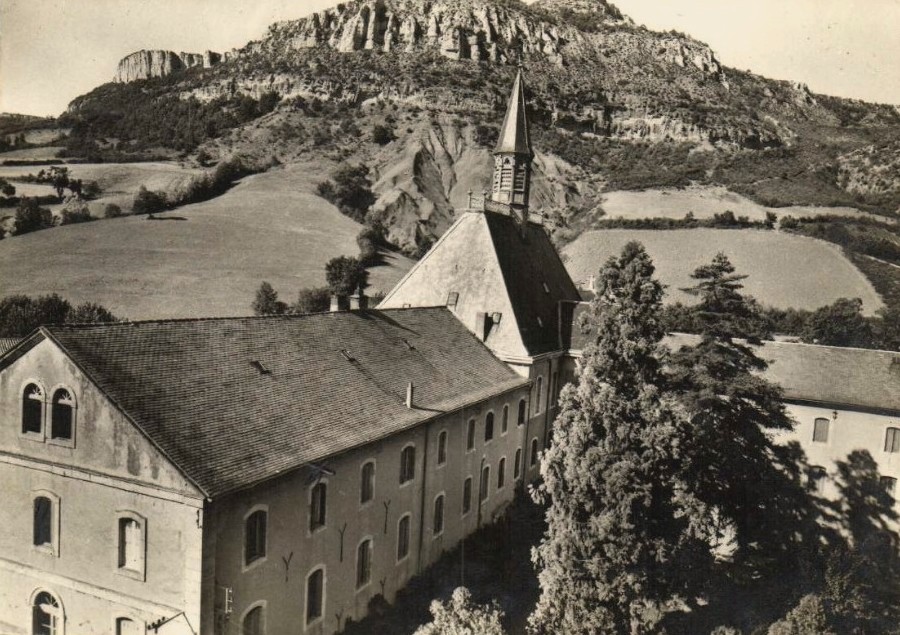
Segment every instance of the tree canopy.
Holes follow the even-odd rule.
[[[70,323],[97,323],[114,322],[119,320],[109,310],[98,304],[87,302],[74,307],[66,300],[55,294],[33,298],[25,295],[12,295],[0,299],[0,337],[24,337],[41,325],[56,325]]]

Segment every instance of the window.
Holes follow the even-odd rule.
[[[73,437],[75,403],[70,392],[65,389],[59,389],[54,393],[52,401],[51,415],[50,438],[57,440],[70,441]]]
[[[64,615],[60,605],[54,596],[47,592],[40,592],[35,595],[32,604],[32,631],[33,635],[60,635],[64,621]]]
[[[497,489],[501,489],[506,482],[506,457],[504,456],[500,461],[500,465],[497,466]]]
[[[501,425],[501,433],[506,435],[508,428],[509,405],[505,403],[503,410]]]
[[[535,414],[539,414],[541,411],[543,392],[543,376],[538,376],[536,384],[536,393]]]
[[[450,291],[448,294],[446,305],[449,307],[454,307],[458,304],[459,293]]]
[[[356,588],[359,589],[365,586],[370,582],[371,578],[372,543],[371,539],[365,539],[359,545],[357,549],[357,565]]]
[[[374,497],[375,479],[375,461],[369,461],[363,464],[361,471],[360,496],[360,503],[364,504],[371,501]]]
[[[325,584],[323,567],[312,572],[307,579],[306,608],[306,622],[309,624],[322,617],[323,611]]]
[[[447,438],[448,434],[446,429],[439,434],[438,440],[437,463],[438,465],[442,465],[446,463],[447,457]]]
[[[143,575],[144,567],[145,540],[144,535],[144,524],[141,518],[133,514],[119,516],[118,523],[118,569]]]
[[[27,385],[24,390],[22,400],[22,434],[42,434],[43,410],[44,396],[43,392],[39,386],[33,383]]]
[[[526,417],[527,404],[525,399],[521,399],[519,402],[518,408],[517,425],[524,425]]]
[[[242,622],[241,635],[264,635],[264,623],[263,606],[259,605],[254,607],[246,613]]]
[[[807,488],[810,492],[814,492],[820,494],[824,493],[825,480],[827,475],[826,468],[819,466],[812,466],[809,468],[808,477]]]
[[[247,517],[245,523],[245,566],[266,556],[267,511],[263,510],[256,510]]]
[[[880,483],[883,488],[890,496],[893,499],[895,495],[897,479],[892,477],[886,476],[881,476],[880,479]]]
[[[401,454],[400,477],[400,485],[410,481],[414,478],[415,470],[415,446],[408,446],[403,449]]]
[[[517,448],[515,456],[514,471],[514,479],[518,479],[520,477],[521,465],[521,458],[522,452],[521,448]]]
[[[462,513],[467,514],[471,510],[472,492],[472,477],[467,477],[464,483],[463,498],[463,502]]]
[[[444,524],[444,494],[439,494],[434,501],[433,526],[433,532],[434,536],[438,536],[443,532]]]
[[[116,635],[144,635],[145,630],[142,625],[140,625],[135,621],[129,618],[121,617],[116,619],[116,630],[115,628]]]
[[[33,543],[35,546],[42,547],[53,550],[53,501],[49,498],[45,496],[37,496],[33,502]]]
[[[825,418],[816,418],[814,422],[813,442],[826,443],[828,439],[830,421]]]
[[[891,427],[886,430],[885,452],[896,453],[900,452],[900,428]]]
[[[400,561],[407,557],[409,553],[410,537],[410,515],[406,515],[402,516],[398,524],[397,560]]]
[[[467,434],[467,451],[473,450],[475,443],[475,419],[470,419],[468,423]]]
[[[485,419],[485,425],[484,438],[485,442],[491,441],[493,439],[494,417],[493,412],[488,412]]]
[[[531,445],[530,466],[533,467],[537,465],[538,459],[538,440],[536,437],[532,439]]]
[[[310,506],[309,527],[310,531],[314,531],[322,527],[326,524],[327,508],[327,483],[320,482],[312,487],[310,498]]]
[[[551,376],[550,389],[550,401],[551,405],[556,405],[557,401],[558,389],[558,372],[554,371]]]
[[[481,480],[480,484],[479,501],[481,502],[485,501],[488,497],[489,493],[490,473],[490,465],[485,465],[482,469]]]

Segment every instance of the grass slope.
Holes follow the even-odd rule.
[[[722,251],[732,260],[738,272],[749,276],[744,282],[746,292],[766,305],[782,308],[816,309],[841,297],[860,297],[863,301],[865,314],[872,314],[884,304],[870,282],[842,253],[837,246],[822,241],[775,231],[708,229],[687,230],[596,230],[586,232],[562,250],[566,265],[574,280],[580,283],[598,271],[607,258],[618,253],[627,242],[636,240],[644,244],[653,260],[660,280],[667,285],[667,301],[693,303],[695,299],[679,290],[692,284],[690,273],[698,266],[709,262],[717,252]]]
[[[132,319],[250,315],[250,302],[262,279],[270,282],[285,301],[293,301],[300,287],[324,285],[324,265],[332,256],[357,254],[355,238],[361,227],[311,192],[322,176],[309,166],[296,166],[249,177],[220,198],[174,210],[155,220],[134,216],[55,228],[0,241],[0,297],[13,293],[39,294],[56,292],[74,302],[97,301],[118,315]],[[374,268],[371,276],[372,292],[389,289],[412,265],[407,259],[391,255],[384,266]]]

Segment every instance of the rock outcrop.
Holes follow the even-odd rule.
[[[114,81],[122,83],[138,80],[165,76],[194,67],[209,68],[221,62],[221,54],[210,51],[201,54],[160,50],[142,50],[131,54],[119,61]]]

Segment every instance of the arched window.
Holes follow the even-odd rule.
[[[900,452],[900,428],[890,427],[886,431],[885,446],[884,451],[891,453],[896,453]]]
[[[256,510],[247,517],[245,521],[245,566],[266,556],[267,536],[267,512],[264,510]]]
[[[543,390],[543,376],[538,376],[536,383],[536,393],[535,414],[539,414],[542,408]]]
[[[506,434],[508,429],[509,405],[505,404],[503,408],[501,426],[501,433]]]
[[[118,522],[118,568],[132,574],[143,575],[144,569],[145,539],[145,526],[141,518],[129,512],[127,515],[120,515]]]
[[[324,568],[318,568],[309,575],[307,581],[306,606],[306,621],[308,625],[323,616],[325,584],[324,573]]]
[[[126,617],[121,617],[116,619],[116,635],[144,635],[145,631],[144,627],[134,620]]]
[[[43,417],[44,394],[41,388],[36,384],[27,384],[23,392],[22,401],[22,434],[28,434],[41,435],[43,431]]]
[[[33,545],[52,549],[54,544],[53,535],[53,526],[54,508],[53,501],[49,498],[45,496],[36,496],[33,501]]]
[[[537,465],[538,459],[538,438],[533,438],[531,443],[531,447],[530,464],[533,467]]]
[[[880,483],[882,487],[888,494],[892,499],[895,497],[897,480],[896,478],[888,476],[880,476]]]
[[[398,525],[397,559],[399,561],[407,557],[409,553],[410,539],[410,515],[406,514],[400,518]]]
[[[357,565],[356,588],[358,589],[363,587],[369,583],[371,578],[372,543],[371,539],[365,539],[359,545],[357,551]]]
[[[264,616],[263,606],[258,605],[247,612],[242,622],[242,635],[264,635],[265,631]]]
[[[325,482],[319,482],[312,487],[310,496],[309,519],[309,530],[313,531],[325,525],[327,512],[327,486]]]
[[[361,471],[360,496],[360,503],[364,504],[371,501],[374,497],[375,485],[375,461],[369,461],[363,464]]]
[[[485,419],[485,427],[484,436],[485,442],[491,441],[493,439],[494,429],[494,416],[493,412],[488,412]]]
[[[821,494],[824,492],[825,482],[827,474],[826,469],[820,466],[810,466],[808,473],[808,479],[807,486],[809,491]]]
[[[488,498],[489,494],[490,472],[490,465],[484,465],[482,469],[479,497],[479,501],[482,502]]]
[[[525,423],[527,407],[526,399],[520,399],[518,406],[517,425],[522,425]]]
[[[444,495],[442,493],[436,497],[434,502],[433,525],[433,535],[437,536],[443,532],[444,526]]]
[[[497,488],[500,489],[504,487],[505,481],[505,472],[506,458],[504,457],[500,459],[498,467]]]
[[[514,471],[514,479],[519,479],[521,472],[521,458],[522,452],[521,448],[517,448],[515,456]]]
[[[468,423],[467,434],[467,451],[473,450],[475,445],[475,430],[476,424],[474,419],[470,419]]]
[[[814,422],[813,442],[824,443],[828,442],[829,429],[830,421],[825,418],[816,418]]]
[[[440,432],[438,439],[437,462],[438,466],[445,464],[447,459],[447,440],[448,434],[446,430]]]
[[[407,446],[401,451],[400,478],[400,483],[401,485],[412,480],[415,474],[415,446]]]
[[[462,513],[464,514],[468,513],[471,509],[472,493],[472,477],[467,477],[464,483],[463,498]]]
[[[50,439],[68,441],[72,440],[75,422],[75,402],[70,392],[65,389],[57,389],[53,395],[51,413]]]
[[[558,382],[558,372],[554,371],[551,376],[550,389],[550,399],[551,405],[556,405],[558,401],[558,395],[559,391]]]
[[[62,632],[62,627],[64,623],[64,615],[59,602],[54,596],[47,592],[40,592],[35,595],[32,604],[32,631],[33,635],[60,635]]]

